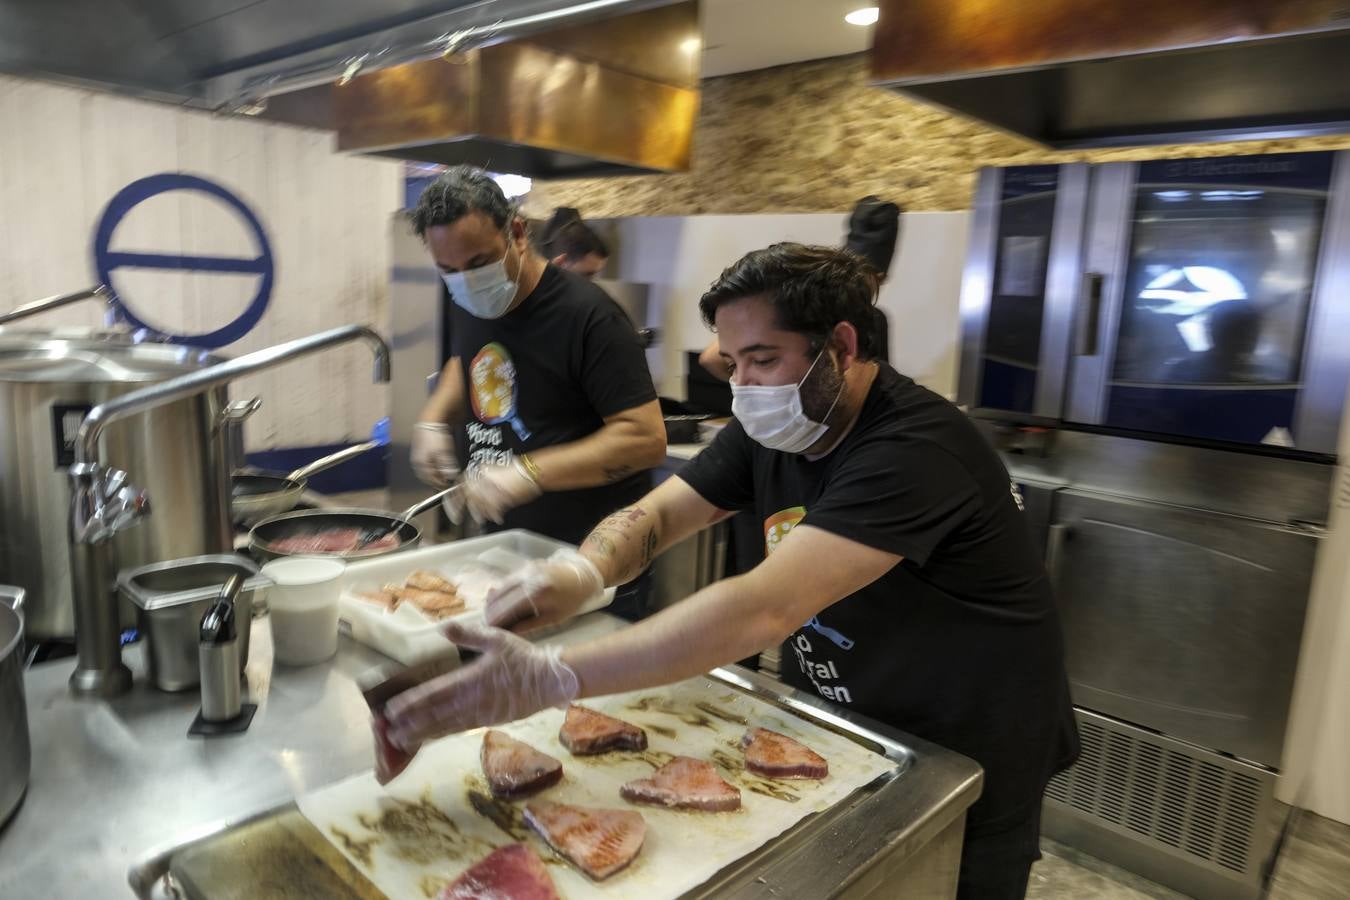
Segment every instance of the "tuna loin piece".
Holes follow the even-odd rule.
[[[568,707],[564,724],[559,733],[559,742],[574,755],[588,755],[602,753],[613,750],[645,750],[648,745],[645,731],[632,724],[573,703]]]
[[[737,810],[741,805],[740,790],[723,780],[712,763],[683,756],[677,756],[655,772],[651,778],[630,781],[621,787],[621,796],[631,802],[652,804],[675,808],[715,812]]]
[[[592,879],[603,880],[627,866],[639,853],[645,837],[645,821],[639,813],[633,811],[575,806],[540,800],[525,805],[524,819],[551,847]]]
[[[744,735],[741,742],[745,755],[747,770],[755,774],[776,779],[792,778],[825,779],[829,773],[827,760],[801,743],[780,733],[761,728],[753,728]]]
[[[498,730],[489,730],[485,733],[481,753],[481,765],[493,795],[505,798],[523,797],[539,792],[558,783],[562,776],[562,764],[556,759]]]
[[[534,850],[523,844],[511,844],[494,851],[467,870],[440,894],[439,900],[561,900],[542,861]]]

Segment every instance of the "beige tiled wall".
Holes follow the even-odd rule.
[[[975,172],[980,166],[1085,160],[1100,161],[1341,148],[1350,148],[1350,135],[1326,138],[1177,146],[1068,153],[1058,153],[868,84],[866,58],[858,55],[705,80],[691,172],[680,175],[559,181],[539,185],[530,200],[531,210],[563,205],[578,207],[586,217],[732,213],[844,211],[865,194],[875,193],[900,202],[908,211],[968,209]]]

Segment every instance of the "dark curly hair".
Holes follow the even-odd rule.
[[[779,328],[808,335],[812,355],[820,351],[838,322],[847,321],[859,332],[859,356],[866,359],[875,356],[873,307],[877,297],[878,279],[875,269],[864,257],[843,249],[783,242],[749,253],[724,271],[698,302],[702,318],[710,328],[714,328],[716,312],[723,304],[758,295],[766,296],[774,308]]]
[[[507,224],[516,213],[516,208],[506,197],[500,187],[487,172],[474,166],[460,165],[446,170],[424,189],[410,217],[414,232],[422,238],[430,227],[451,224],[475,211],[485,213],[501,229],[505,229]]]

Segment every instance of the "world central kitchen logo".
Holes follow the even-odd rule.
[[[112,288],[122,313],[133,326],[161,334],[173,342],[211,349],[223,347],[240,339],[259,323],[270,301],[275,272],[272,249],[261,221],[245,202],[223,186],[202,177],[180,173],[163,173],[136,180],[117,193],[105,208],[96,227],[93,245],[94,260],[100,281]],[[188,210],[184,220],[208,224],[200,230],[219,244],[248,245],[248,251],[236,255],[174,252],[153,248],[120,249],[113,246],[120,226],[126,241],[146,232],[162,232],[163,213],[175,208],[172,201],[178,201],[177,210]],[[224,324],[209,330],[193,333],[177,332],[163,323],[163,316],[174,313],[163,304],[183,302],[179,291],[165,289],[165,279],[155,273],[180,272],[193,276],[190,283],[211,298],[246,296],[242,312],[226,320],[217,309],[207,308],[204,317]],[[184,243],[188,236],[185,228],[180,231],[179,240]]]

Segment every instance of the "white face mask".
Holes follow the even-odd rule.
[[[486,319],[495,319],[504,315],[514,299],[518,290],[518,280],[514,281],[506,274],[505,255],[501,260],[462,272],[443,273],[442,278],[455,303],[475,317]],[[507,238],[509,251],[510,239],[509,232]]]
[[[817,442],[828,431],[828,425],[808,418],[804,411],[800,389],[824,352],[823,348],[801,380],[796,385],[766,386],[741,386],[732,381],[731,386],[733,396],[732,411],[749,437],[767,448],[790,453],[802,453]],[[824,417],[827,421],[843,392],[843,384]]]

